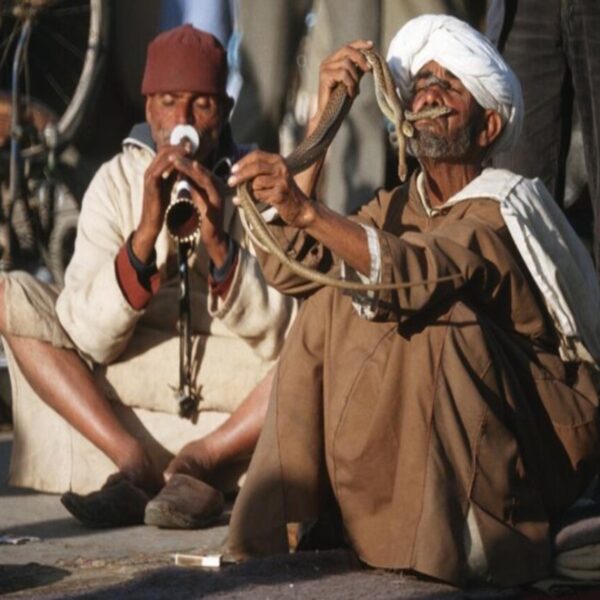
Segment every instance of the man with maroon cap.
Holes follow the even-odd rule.
[[[237,213],[216,174],[244,154],[233,140],[228,122],[232,101],[226,94],[227,63],[224,49],[213,36],[187,25],[160,34],[149,46],[141,92],[146,96],[146,123],[134,127],[121,152],[100,168],[84,197],[75,251],[61,292],[21,272],[0,278],[0,332],[7,343],[13,392],[15,436],[10,483],[53,492],[64,492],[62,503],[81,521],[94,525],[124,525],[145,522],[166,527],[199,527],[219,514],[223,505],[222,490],[231,490],[240,473],[238,462],[251,454],[262,424],[272,368],[294,313],[294,303],[266,285],[254,257],[247,251]],[[194,422],[180,417],[174,392],[179,382],[178,304],[180,295],[176,243],[169,237],[164,223],[175,180],[183,176],[190,182],[192,200],[200,214],[200,239],[188,261],[189,267],[194,388],[200,398],[198,415]],[[187,144],[172,145],[169,138],[176,125],[193,126],[201,140],[192,155]]]

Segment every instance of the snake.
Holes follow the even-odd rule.
[[[431,279],[407,282],[381,283],[366,283],[338,279],[310,268],[288,256],[276,240],[263,219],[254,199],[249,182],[243,182],[237,187],[238,207],[242,224],[247,233],[256,246],[275,257],[292,272],[316,284],[352,291],[379,291],[403,289],[421,285],[425,286],[462,277],[461,273]],[[387,63],[375,50],[362,49],[362,53],[372,69],[376,100],[382,113],[393,123],[398,143],[398,175],[402,182],[406,180],[407,172],[406,156],[407,138],[412,136],[414,132],[412,122],[423,119],[436,119],[453,111],[447,106],[433,106],[414,113],[403,109]],[[338,83],[333,89],[317,125],[313,132],[302,141],[284,160],[290,173],[294,175],[306,169],[323,156],[349,111],[352,103],[345,86]]]

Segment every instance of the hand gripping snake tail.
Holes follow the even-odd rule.
[[[428,280],[382,284],[363,283],[338,279],[314,270],[289,257],[279,245],[261,215],[252,197],[249,183],[245,182],[238,187],[238,192],[240,215],[243,226],[254,243],[264,251],[275,256],[282,264],[298,275],[314,283],[352,291],[381,291],[431,285],[441,282],[461,278],[462,274],[455,274]],[[405,181],[407,175],[406,154],[406,138],[412,136],[413,130],[410,122],[420,119],[434,119],[449,113],[452,109],[442,106],[427,108],[417,113],[411,113],[403,110],[387,63],[379,54],[371,50],[360,50],[372,68],[377,102],[382,112],[394,125],[398,142],[399,160],[398,173],[401,181]],[[297,146],[295,150],[285,158],[289,171],[294,175],[304,170],[324,155],[350,108],[351,101],[344,86],[339,83],[333,90],[319,122],[313,133]]]

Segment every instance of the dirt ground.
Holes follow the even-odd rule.
[[[87,530],[69,516],[57,496],[10,488],[6,485],[12,437],[10,431],[0,432],[0,535],[33,539],[25,543],[13,545],[0,544],[0,594],[8,598],[89,598],[106,599],[121,598],[168,599],[216,598],[273,599],[314,598],[367,599],[472,600],[521,599],[519,590],[475,590],[463,592],[442,584],[420,580],[406,575],[364,568],[349,551],[308,552],[249,561],[243,564],[223,564],[218,570],[175,566],[173,555],[178,552],[202,554],[215,552],[222,547],[227,535],[227,516],[213,527],[198,531],[170,531],[141,526],[109,530]]]
[[[91,529],[83,527],[66,512],[57,496],[8,487],[6,483],[13,434],[9,427],[0,432],[0,596],[8,598],[49,599],[59,598],[108,600],[126,598],[163,599],[227,598],[238,599],[303,599],[310,598],[384,600],[541,600],[547,596],[531,590],[474,589],[465,591],[405,574],[367,568],[349,551],[305,552],[253,560],[237,565],[223,561],[219,568],[175,567],[174,554],[181,553],[200,555],[214,554],[223,548],[227,533],[229,509],[221,520],[212,527],[196,531],[161,530],[144,526],[113,529]],[[578,595],[568,595],[565,600],[599,600],[600,591],[583,591]],[[1,543],[11,540],[23,542],[18,544]]]
[[[117,598],[172,599],[212,598],[253,599],[270,599],[326,598],[379,600],[383,599],[456,600],[460,599],[483,600],[500,600],[517,599],[523,596],[516,590],[476,590],[464,592],[440,584],[422,581],[399,574],[361,568],[350,553],[343,551],[330,551],[319,553],[304,553],[250,561],[241,565],[227,565],[217,570],[174,567],[170,557],[140,554],[134,558],[99,560],[87,560],[80,558],[74,561],[60,562],[52,566],[35,564],[0,566],[0,593],[6,593],[8,598],[80,598],[106,600]]]

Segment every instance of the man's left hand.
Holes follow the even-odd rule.
[[[259,151],[254,151],[244,157],[232,167],[232,174],[228,181],[228,185],[235,187],[247,181],[255,199],[275,207],[280,217],[288,224],[301,229],[308,227],[314,218],[313,204],[310,200],[298,187],[284,160],[280,155]],[[239,203],[235,198],[234,202]]]

